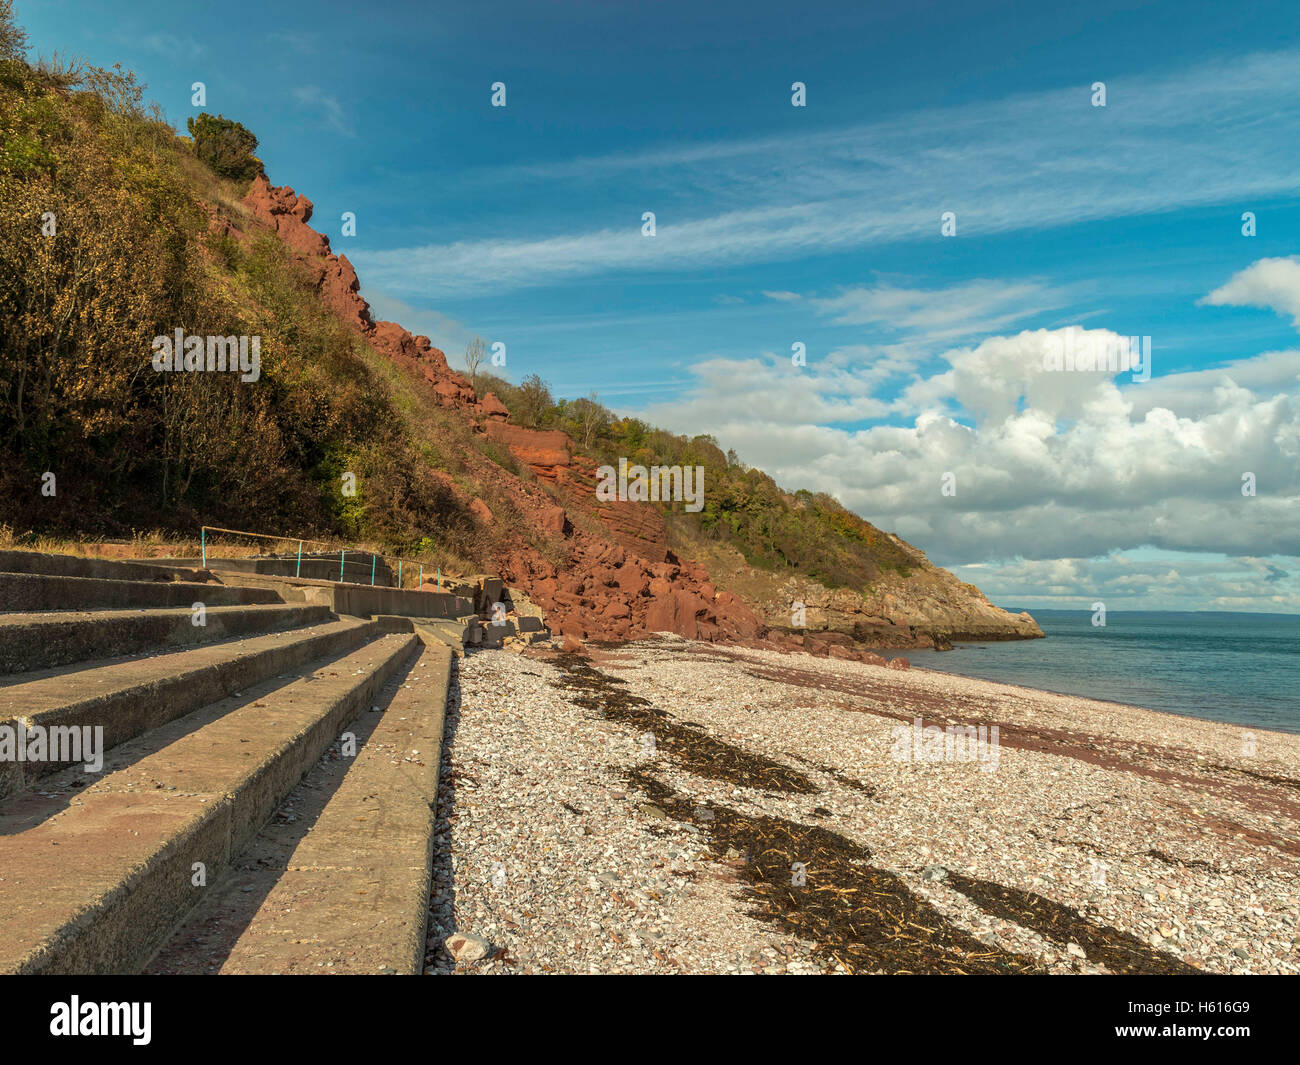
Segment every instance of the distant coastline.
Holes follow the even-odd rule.
[[[926,669],[1234,725],[1300,734],[1300,615],[1236,612],[1110,611],[1105,626],[1094,626],[1089,610],[1032,610],[1047,640],[960,642],[947,652],[913,651],[914,664]]]

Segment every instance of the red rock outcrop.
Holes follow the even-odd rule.
[[[516,458],[527,465],[540,479],[554,482],[561,476],[558,471],[569,468],[573,463],[570,438],[564,432],[557,430],[532,430],[497,420],[490,420],[484,425],[489,438],[506,446]]]
[[[480,409],[469,380],[449,368],[444,353],[431,345],[428,337],[414,336],[394,322],[373,322],[368,304],[359,294],[359,278],[347,257],[332,253],[328,239],[309,225],[314,204],[290,188],[272,186],[263,173],[258,175],[243,202],[257,220],[273,228],[284,244],[311,273],[321,301],[344,322],[365,336],[378,348],[432,384],[440,406]]]
[[[508,420],[509,411],[493,392],[488,392],[481,402],[481,408],[485,418],[502,421]]]
[[[731,591],[719,591],[703,566],[678,559],[669,548],[665,518],[654,503],[596,500],[597,467],[590,459],[576,454],[572,441],[560,430],[531,430],[510,423],[507,408],[490,392],[480,401],[468,379],[449,368],[446,357],[427,337],[414,335],[395,322],[374,321],[350,261],[332,252],[328,239],[310,226],[313,203],[287,187],[274,187],[260,174],[243,202],[255,219],[273,230],[308,272],[324,305],[407,372],[428,383],[434,403],[463,411],[474,429],[510,451],[542,484],[529,484],[493,464],[479,476],[504,480],[498,487],[530,519],[548,543],[565,552],[565,562],[559,569],[532,543],[512,543],[495,562],[502,577],[545,611],[550,631],[564,635],[566,648],[580,648],[583,639],[623,640],[655,632],[669,632],[695,639],[743,641],[767,647],[800,647],[796,640],[772,637],[752,607]],[[499,524],[487,503],[477,497],[467,504],[480,523]],[[447,474],[436,473],[460,498],[462,491]],[[830,653],[830,647],[819,644],[814,653]]]
[[[524,589],[530,600],[545,611],[551,629],[579,639],[623,640],[662,630],[701,639],[743,639],[754,630],[754,616],[742,605],[739,610],[730,601],[706,602],[700,595],[701,583],[674,563],[670,580],[664,580],[668,595],[652,597],[655,564],[600,535],[568,526],[569,559],[560,572],[532,548],[521,549],[502,561],[502,572],[510,585]]]

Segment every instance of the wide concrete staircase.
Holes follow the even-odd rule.
[[[216,561],[202,569],[0,550],[0,973],[234,972],[419,972],[422,968],[443,713],[454,666],[453,647],[425,633],[432,623],[469,616],[474,605],[455,595],[378,588],[369,605],[354,586],[223,573]],[[89,773],[90,744],[102,735],[102,768]]]

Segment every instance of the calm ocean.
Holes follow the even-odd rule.
[[[1093,627],[1091,611],[1029,609],[1048,638],[1041,640],[960,645],[951,652],[908,652],[917,666],[990,680],[1123,703],[1207,719],[1300,733],[1300,615],[1214,612],[1107,612],[1105,627]]]

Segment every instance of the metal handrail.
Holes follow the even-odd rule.
[[[344,583],[347,547],[343,545],[300,537],[285,537],[203,525],[200,529],[201,551],[203,568],[207,568],[207,551],[206,534],[210,531],[215,533],[298,544],[295,577],[300,577],[303,545],[309,544],[324,547],[331,551],[338,550],[340,554],[340,564],[339,583]],[[377,560],[382,557],[386,562],[397,561],[397,587],[402,588],[402,569],[404,563],[419,567],[419,582],[416,590],[422,590],[424,564],[418,560],[404,559],[398,556],[388,556],[361,548],[352,548],[356,552],[372,555],[371,585],[375,585]],[[444,576],[449,580],[464,580],[465,576],[449,573],[444,575],[438,566],[436,570],[437,589],[441,592]]]

